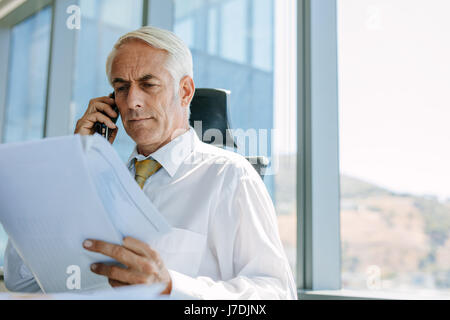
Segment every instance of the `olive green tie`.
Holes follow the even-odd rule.
[[[148,178],[159,170],[162,166],[156,160],[152,159],[148,159],[140,161],[135,160],[135,168],[136,170],[135,179],[139,186],[143,189],[145,183]]]

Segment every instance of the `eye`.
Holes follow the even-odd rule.
[[[156,85],[148,83],[147,83],[145,83],[143,84],[144,88],[150,88]]]
[[[124,86],[122,87],[120,87],[115,90],[118,92],[120,92],[125,90],[127,88]]]

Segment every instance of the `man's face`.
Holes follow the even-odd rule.
[[[169,140],[176,129],[182,127],[186,111],[181,105],[178,96],[174,91],[173,79],[165,67],[168,54],[163,50],[153,48],[142,41],[133,39],[122,45],[117,51],[111,66],[111,76],[116,96],[115,100],[122,118],[122,122],[127,133],[139,146],[161,145]]]

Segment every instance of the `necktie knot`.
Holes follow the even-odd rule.
[[[142,189],[145,183],[148,178],[159,170],[162,166],[156,160],[152,159],[148,159],[140,161],[135,160],[135,167],[136,171],[135,175],[135,179],[138,184],[141,188]]]

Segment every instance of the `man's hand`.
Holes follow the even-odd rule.
[[[112,106],[116,101],[110,97],[105,96],[90,100],[89,105],[85,113],[82,118],[78,120],[76,126],[74,134],[86,135],[90,135],[94,134],[94,126],[95,122],[99,122],[103,123],[107,126],[112,130],[111,135],[108,141],[112,144],[117,134],[118,129],[116,125],[112,122],[111,118],[114,118],[118,116],[116,112],[113,110]]]
[[[167,284],[166,289],[160,294],[170,294],[172,287],[172,283],[170,275],[158,253],[145,243],[131,237],[126,237],[123,241],[123,245],[121,246],[98,240],[87,240],[82,243],[87,250],[103,254],[112,258],[126,266],[128,268],[123,268],[116,266],[110,266],[100,263],[91,265],[92,272],[107,277],[111,286],[114,287],[139,284],[148,284],[163,283]]]

